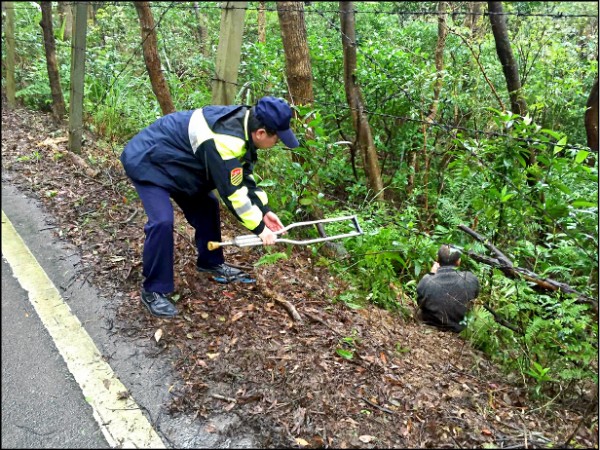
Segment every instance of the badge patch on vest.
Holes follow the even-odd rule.
[[[242,181],[243,177],[243,169],[238,167],[239,168],[235,168],[231,171],[230,178],[231,184],[235,186],[239,185]]]

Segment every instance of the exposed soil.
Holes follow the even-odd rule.
[[[566,446],[598,448],[597,401],[583,395],[560,398],[546,403],[537,403],[524,391],[521,379],[505,375],[470,344],[455,334],[442,332],[374,307],[354,310],[331,300],[346,287],[316,262],[307,246],[292,246],[290,257],[269,265],[253,266],[264,253],[262,248],[225,247],[226,260],[250,271],[259,281],[255,284],[219,284],[196,272],[193,231],[177,211],[176,224],[176,304],[182,313],[172,320],[151,317],[140,302],[141,260],[145,214],[117,159],[120,150],[100,145],[93,136],[86,136],[82,156],[87,166],[79,165],[67,150],[66,127],[55,124],[48,115],[20,109],[2,108],[2,178],[42,201],[56,220],[56,234],[80,247],[82,258],[80,277],[93,282],[119,302],[117,330],[129,339],[156,340],[156,353],[171,357],[180,382],[172,387],[171,414],[194,413],[200,421],[227,412],[236,412],[244,425],[255,431],[263,448],[302,447],[341,448],[545,448]],[[222,213],[224,239],[247,233],[225,209]],[[341,358],[336,349],[351,351],[352,359]],[[300,319],[292,317],[286,303],[294,308]]]

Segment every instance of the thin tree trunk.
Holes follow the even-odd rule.
[[[266,13],[265,15],[266,1],[260,1],[259,4],[257,21],[258,33],[258,42],[262,43],[266,43]],[[277,2],[278,6],[278,11],[280,10],[279,5],[280,2]],[[282,2],[285,3],[291,3],[289,2]]]
[[[277,9],[285,57],[286,77],[288,86],[289,100],[292,105],[312,105],[314,101],[312,74],[312,69],[308,45],[304,14],[304,2],[282,1],[277,3]],[[301,164],[305,162],[301,155],[292,152],[292,159]],[[313,139],[314,135],[311,129],[307,127],[305,135],[306,139]]]
[[[498,1],[488,1],[489,8],[490,20],[495,40],[497,53],[503,68],[510,100],[512,112],[522,116],[527,115],[527,105],[523,95],[522,87],[518,71],[518,67],[512,51],[508,35],[506,20],[502,6],[502,2]],[[527,168],[535,165],[537,158],[537,154],[532,146],[522,151],[527,158]],[[537,185],[537,177],[534,175],[528,175],[527,182],[532,189]],[[543,193],[540,193],[540,200],[543,200]]]
[[[423,185],[425,185],[423,207],[426,213],[428,210],[428,186],[430,163],[430,157],[428,151],[428,126],[436,120],[437,116],[440,94],[443,82],[443,76],[442,72],[444,68],[444,52],[448,31],[446,25],[447,10],[448,6],[446,2],[440,1],[438,4],[438,39],[435,52],[436,78],[434,85],[434,92],[432,104],[428,115],[423,125],[424,141],[423,147],[424,173]]]
[[[87,2],[76,2],[75,8],[74,29],[74,34],[72,42],[71,55],[72,62],[71,67],[70,99],[69,112],[69,140],[68,147],[71,152],[78,155],[81,153],[83,130],[83,103],[84,89],[87,27]]]
[[[587,108],[585,114],[585,125],[588,145],[593,151],[598,152],[599,150],[599,142],[598,131],[599,123],[598,102],[599,104],[598,78],[597,78],[591,91],[586,104]]]
[[[66,114],[66,108],[60,82],[60,76],[56,56],[55,40],[54,39],[52,21],[52,7],[50,1],[41,1],[40,3],[42,14],[40,25],[43,30],[46,59],[48,74],[52,97],[52,108],[54,116],[59,120],[64,118]]]
[[[512,112],[524,116],[527,114],[527,106],[525,100],[522,95],[522,88],[517,65],[509,40],[506,19],[503,12],[502,2],[498,1],[488,1],[492,29],[495,40],[497,53],[502,66],[506,81],[511,104]]]
[[[143,52],[145,64],[149,75],[153,91],[160,105],[163,116],[175,111],[175,109],[169,89],[168,85],[161,69],[161,64],[157,49],[157,41],[154,20],[150,9],[149,2],[136,1],[134,3],[140,21]]]
[[[237,80],[241,56],[241,48],[247,2],[243,1],[229,1],[222,4],[220,31],[215,68],[215,80],[213,85],[212,100],[212,104],[219,105],[226,105],[234,102],[237,85]]]
[[[473,37],[477,37],[481,29],[481,20],[483,15],[482,10],[483,2],[474,1],[472,2],[468,2],[468,12],[465,18],[464,25],[465,26],[471,29],[471,34]]]
[[[6,91],[8,106],[13,109],[16,105],[16,94],[15,71],[15,42],[14,25],[15,21],[14,2],[4,2],[2,8],[6,10],[6,28],[5,32],[6,50]]]
[[[364,101],[355,75],[357,63],[356,52],[356,42],[354,21],[353,2],[339,1],[344,61],[344,77],[346,96],[351,112],[357,143],[362,155],[364,168],[367,178],[368,187],[373,193],[374,198],[380,201],[384,199],[384,192],[378,158],[366,112],[364,106]]]
[[[304,3],[293,1],[279,1],[277,5],[278,14],[285,56],[286,75],[290,97],[290,102],[294,105],[313,105],[314,99],[312,77],[312,70],[308,46],[307,35],[304,17]]]
[[[67,41],[71,39],[73,30],[73,17],[72,2],[57,1],[59,15],[61,19],[61,31],[62,29],[61,37],[62,41]]]
[[[209,48],[209,41],[206,17],[200,12],[199,2],[193,2],[196,19],[198,23],[198,36],[200,48],[200,53],[206,57],[210,55]]]
[[[97,7],[92,3],[91,2],[88,6],[88,20],[92,22],[91,23],[95,25],[96,23],[96,13]]]
[[[304,2],[282,1],[277,3],[277,8],[285,57],[289,96],[291,105],[298,105],[311,106],[314,102],[311,62],[308,45],[304,14]],[[314,201],[305,211],[306,220],[319,220],[325,216],[322,211]],[[343,247],[338,243],[328,242],[322,249],[330,256],[339,256],[345,253]],[[320,183],[316,169],[310,181],[306,186],[310,186],[320,191]],[[306,162],[305,157],[294,151],[291,155],[292,160],[303,166]],[[304,135],[306,141],[314,139],[314,131],[305,124]],[[304,189],[299,194],[299,198],[305,198],[317,194]],[[324,228],[317,225],[317,229],[322,237],[327,237]],[[311,121],[310,116],[305,122]]]

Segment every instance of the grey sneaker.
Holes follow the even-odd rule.
[[[231,266],[226,263],[209,267],[197,266],[197,271],[205,273],[210,273],[214,275],[213,279],[220,283],[226,284],[234,281],[238,281],[244,283],[253,283],[257,282],[246,273],[241,270]]]

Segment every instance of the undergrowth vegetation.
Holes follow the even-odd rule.
[[[327,217],[356,214],[365,234],[344,242],[346,253],[336,257],[314,255],[351,286],[337,299],[356,309],[369,302],[409,318],[414,307],[417,281],[429,270],[440,244],[445,243],[489,257],[488,249],[456,227],[462,224],[471,227],[501,250],[516,266],[565,284],[585,297],[598,299],[598,155],[587,147],[584,119],[587,98],[598,73],[598,35],[597,2],[504,2],[514,52],[517,57],[529,112],[524,118],[501,109],[486,80],[486,76],[507,105],[508,96],[488,17],[483,17],[477,34],[464,25],[466,2],[453,2],[447,25],[452,28],[445,44],[443,78],[437,122],[428,125],[426,145],[423,119],[431,107],[437,74],[434,58],[438,29],[435,2],[355,2],[359,79],[382,169],[386,200],[380,203],[367,188],[360,155],[352,159],[353,132],[343,84],[343,63],[337,2],[312,2],[304,7],[316,102],[311,106],[296,105],[298,117],[294,124],[302,145],[292,153],[277,148],[260,153],[255,176],[270,195],[270,203],[285,224],[321,214]],[[590,304],[578,302],[578,295],[537,289],[535,283],[509,278],[499,269],[463,256],[463,267],[476,273],[483,287],[463,335],[540,395],[551,395],[583,382],[597,382],[598,322]],[[88,30],[84,107],[87,126],[111,145],[116,156],[130,137],[161,115],[143,63],[137,14],[131,3],[101,3]],[[208,57],[199,51],[193,2],[177,2],[178,9],[165,2],[151,2],[157,28],[160,55],[176,109],[189,109],[210,103],[215,51],[218,41],[220,10],[210,2],[198,6],[208,30]],[[237,99],[248,104],[265,95],[286,96],[285,65],[277,15],[268,1],[266,43],[257,42],[258,2],[248,2]],[[18,99],[29,108],[48,110],[51,102],[38,9],[32,1],[16,9]],[[70,42],[60,39],[60,23],[55,16],[58,62],[66,102],[69,94]],[[281,248],[272,251],[271,261],[287,257]],[[413,188],[407,189],[409,176],[415,176]],[[304,136],[309,127],[315,135],[309,139]],[[511,326],[502,325],[489,310]]]

